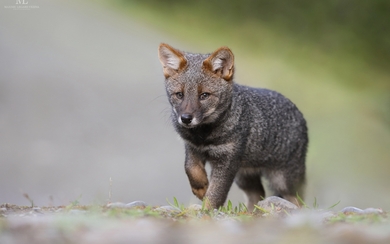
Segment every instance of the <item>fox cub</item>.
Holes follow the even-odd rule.
[[[180,51],[166,44],[159,44],[159,58],[163,67],[167,95],[172,108],[172,118],[175,129],[185,142],[185,171],[188,177],[193,193],[201,200],[206,199],[207,208],[218,208],[224,204],[233,181],[244,191],[247,197],[247,205],[249,210],[253,209],[255,204],[265,196],[262,179],[267,179],[268,187],[273,195],[279,196],[298,205],[296,194],[302,195],[302,188],[305,182],[305,162],[308,140],[306,121],[301,113],[293,103],[282,95],[274,91],[249,87],[236,84],[233,80],[234,70],[234,55],[228,47],[222,47],[211,54],[196,54]],[[211,174],[209,180],[205,170],[206,161],[211,165]]]

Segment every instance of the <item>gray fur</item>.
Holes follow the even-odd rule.
[[[196,54],[181,52],[163,43],[160,47],[160,59],[166,52],[161,53],[161,48],[170,48],[182,54],[186,61],[181,70],[170,70],[165,82],[169,100],[172,106],[172,119],[175,129],[184,140],[186,153],[185,168],[194,194],[202,199],[206,196],[210,208],[217,208],[224,204],[233,181],[245,192],[248,198],[248,208],[253,210],[253,205],[263,198],[265,194],[261,178],[262,176],[268,180],[272,193],[298,204],[295,197],[298,192],[302,196],[302,187],[305,181],[305,159],[308,141],[306,122],[301,113],[293,103],[278,92],[239,85],[230,80],[226,80],[217,70],[210,70],[205,66],[204,61],[213,54]],[[193,119],[189,124],[182,123],[180,117],[183,113],[192,115]],[[212,169],[209,182],[204,168],[205,163],[210,163]],[[224,58],[233,62],[233,54],[226,48],[231,53],[231,57],[223,52]],[[210,93],[204,101],[200,97],[203,92]],[[183,93],[182,99],[178,98],[177,92]],[[164,62],[160,61],[165,69]]]

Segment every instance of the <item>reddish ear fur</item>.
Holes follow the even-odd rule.
[[[186,67],[187,63],[187,61],[184,56],[182,52],[164,43],[159,44],[158,52],[160,61],[163,67],[163,71],[166,78],[170,77],[172,75],[181,71]]]
[[[228,81],[232,80],[234,72],[234,56],[232,52],[229,48],[225,47],[221,47],[213,53],[205,60],[203,62],[203,68],[219,76],[225,80]]]

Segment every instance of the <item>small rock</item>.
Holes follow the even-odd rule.
[[[125,205],[125,208],[129,208],[142,207],[146,207],[147,205],[145,202],[141,201],[134,201]]]
[[[29,212],[29,215],[33,216],[44,215],[44,213],[40,210],[42,209],[38,207],[34,207],[33,206],[32,211]]]
[[[202,205],[197,204],[193,204],[188,207],[189,210],[198,211],[202,210]]]
[[[0,212],[6,212],[7,210],[7,208],[3,207],[1,209],[0,207]]]
[[[125,208],[126,206],[127,205],[121,202],[114,202],[116,203],[111,203],[107,204],[107,207],[110,208]]]
[[[107,205],[108,208],[125,208],[129,209],[139,207],[145,207],[148,205],[145,202],[141,201],[133,201],[133,202],[126,204],[125,204],[121,202],[110,203],[108,204]]]
[[[336,216],[335,212],[331,211],[325,211],[327,212],[323,212],[320,214],[321,218],[325,221],[330,219],[335,216]]]
[[[375,214],[380,215],[384,214],[383,210],[382,209],[372,208],[368,208],[363,210],[355,207],[353,207],[349,206],[351,207],[346,207],[341,210],[340,212],[347,215],[352,214]]]
[[[179,213],[182,211],[179,208],[167,205],[168,206],[162,206],[155,209],[156,211],[169,212],[175,212]]]
[[[214,209],[213,217],[212,215],[213,220],[220,221],[224,220],[231,219],[229,215],[216,209]]]
[[[351,206],[343,208],[340,212],[347,215],[350,214],[364,214],[364,211],[361,209],[354,207]]]
[[[280,216],[286,216],[288,212],[289,213],[293,212],[293,211],[298,209],[298,207],[294,204],[282,198],[276,196],[272,196],[260,201],[259,201],[257,205],[269,213],[273,215]]]
[[[376,214],[380,215],[384,214],[383,210],[381,209],[372,208],[368,208],[364,210],[363,209],[364,214]]]
[[[42,213],[41,208],[37,207],[34,207],[32,212],[38,213],[43,215],[43,211]]]

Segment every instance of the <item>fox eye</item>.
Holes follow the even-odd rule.
[[[175,94],[178,99],[182,99],[184,95],[183,94],[182,92],[179,92],[175,93]]]
[[[201,99],[199,100],[204,100],[208,98],[210,95],[210,93],[202,93],[199,98]]]

